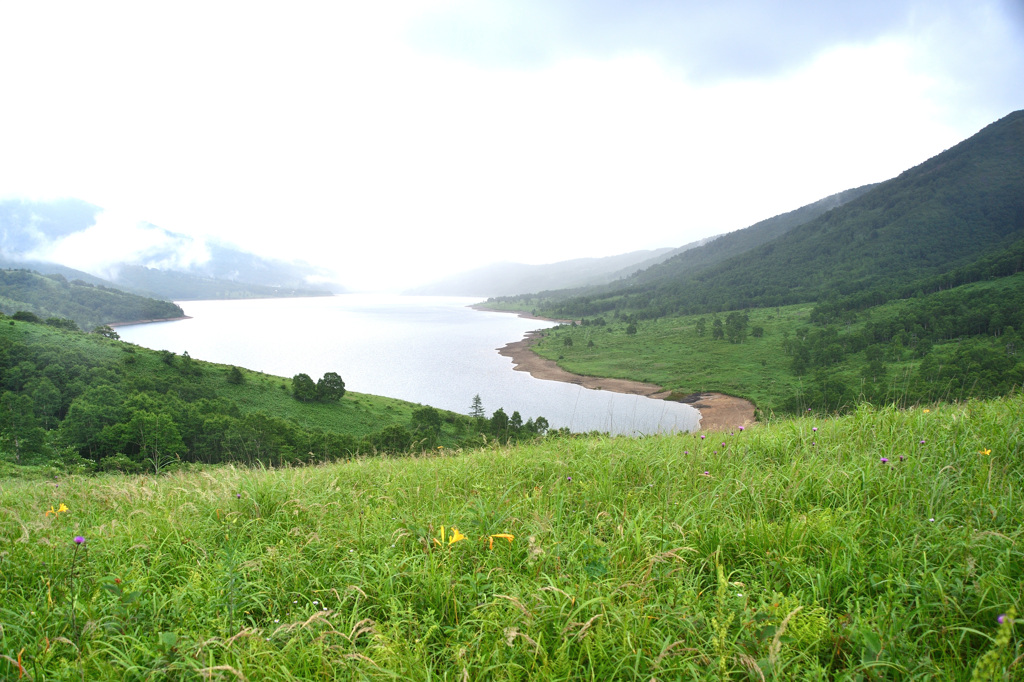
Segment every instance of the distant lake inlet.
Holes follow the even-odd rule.
[[[122,340],[153,349],[190,354],[193,358],[242,367],[284,377],[306,372],[315,380],[330,370],[342,375],[348,390],[396,398],[467,414],[474,395],[479,394],[488,415],[501,406],[509,415],[518,410],[523,420],[544,416],[553,428],[568,427],[574,431],[598,431],[634,435],[697,430],[700,414],[688,405],[638,396],[585,389],[578,385],[537,379],[526,373],[514,371],[511,360],[498,354],[496,350],[534,330],[552,327],[556,323],[469,308],[479,298],[346,294],[329,297],[178,302],[190,319],[117,327]]]

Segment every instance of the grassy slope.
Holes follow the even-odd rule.
[[[795,339],[813,326],[809,321],[813,304],[749,310],[749,327],[762,326],[765,335],[759,339],[749,335],[740,345],[712,339],[710,314],[669,317],[639,322],[637,335],[626,335],[624,322],[605,326],[561,327],[549,331],[534,348],[541,356],[557,361],[564,369],[578,374],[632,379],[654,383],[683,394],[711,390],[751,399],[764,413],[778,410],[785,399],[806,390],[813,375],[797,376],[791,369],[792,359],[784,350],[784,333]],[[931,301],[956,293],[971,293],[973,301],[998,300],[1020,291],[1024,285],[1024,277],[1018,274],[931,295]],[[886,358],[886,374],[883,380],[891,400],[903,395],[903,383],[921,361],[907,350],[903,359]],[[869,310],[841,327],[840,335],[858,334],[870,320],[897,319],[912,300],[898,300]],[[837,376],[861,394],[864,387],[863,371],[868,363],[866,353],[862,351],[849,354],[838,368]],[[935,344],[934,352],[939,356],[957,346],[956,338]],[[700,318],[706,319],[707,332],[701,337],[694,329]],[[959,399],[964,397],[943,392],[928,399]],[[566,337],[573,338],[572,346],[565,346]]]
[[[259,412],[293,420],[301,426],[349,434],[358,437],[379,431],[390,424],[409,425],[412,413],[419,406],[405,401],[349,391],[339,403],[302,403],[291,398],[290,379],[244,370],[246,381],[240,385],[229,384],[226,379],[231,366],[193,360],[203,370],[192,382],[212,389],[217,396],[234,401],[243,412]],[[158,352],[123,342],[108,340],[92,334],[69,334],[44,325],[3,321],[0,325],[0,334],[45,352],[48,350],[65,356],[70,353],[80,353],[89,365],[115,365],[129,368],[130,374],[145,379],[176,375],[176,370],[163,362]],[[135,358],[132,364],[124,364],[129,355]]]
[[[1019,397],[906,411],[864,408],[846,418],[785,420],[711,440],[692,434],[634,439],[583,439],[416,459],[371,459],[327,466],[269,471],[222,468],[161,476],[0,480],[0,677],[32,679],[694,679],[966,679],[985,652],[996,651],[996,679],[1020,679],[1024,671],[1024,639],[994,645],[999,614],[1024,610],[1024,459],[1021,451],[1024,398]],[[457,526],[469,539],[444,547],[432,543],[443,527]],[[63,502],[70,510],[54,516],[44,511]]]
[[[749,338],[741,345],[711,339],[711,315],[700,315],[665,318],[640,323],[638,334],[631,336],[625,333],[625,324],[614,324],[603,327],[563,327],[550,331],[534,348],[540,356],[555,360],[565,369],[578,374],[631,379],[653,383],[681,393],[712,390],[749,399],[763,409],[769,409],[798,388],[800,380],[789,371],[790,360],[782,351],[782,332],[806,324],[813,305],[800,305],[750,311],[750,325],[764,327],[763,338]],[[707,330],[704,336],[698,336],[694,329],[697,319],[706,318]],[[566,336],[574,339],[571,347],[564,346]]]

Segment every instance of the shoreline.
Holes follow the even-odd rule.
[[[562,369],[556,362],[542,357],[532,350],[532,346],[543,334],[542,330],[528,332],[522,340],[508,343],[504,347],[497,349],[499,354],[512,360],[514,370],[527,372],[536,379],[558,381],[579,385],[589,389],[610,391],[627,394],[640,395],[654,399],[666,399],[673,393],[655,384],[625,379],[595,377],[575,374]],[[726,431],[755,423],[755,407],[750,401],[716,392],[697,392],[678,401],[696,408],[700,414],[699,429],[703,431]],[[532,319],[544,319],[526,315],[520,315]]]
[[[117,322],[107,323],[107,326],[113,328],[133,325],[160,322],[177,321],[181,320],[192,319],[192,317],[187,315],[169,318],[160,318],[121,322]]]

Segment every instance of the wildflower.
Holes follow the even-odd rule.
[[[236,494],[236,498],[240,499],[242,494],[238,493]]]
[[[931,410],[926,408],[922,410],[924,414],[925,413],[929,413],[930,411]]]
[[[880,460],[881,463],[885,464],[889,462],[889,459],[885,457],[882,457]]]
[[[571,476],[567,476],[567,482],[571,483],[572,482],[572,478]]]
[[[899,456],[899,461],[903,462],[905,459],[906,458],[902,455]]]
[[[722,447],[725,447],[727,443],[723,442],[721,444]]]
[[[934,517],[930,517],[932,518],[929,518],[929,522],[933,522],[935,521]]]
[[[85,539],[83,536],[74,536],[74,542],[78,545],[82,545],[80,544],[84,543]]]
[[[997,618],[997,622],[1001,625],[1005,623],[1006,618],[1006,614],[1004,613],[1005,614],[1000,614]]]
[[[742,432],[744,429],[744,427],[739,425],[738,430]]]
[[[501,533],[503,534],[495,534],[489,536],[489,549],[493,549],[494,538],[502,538],[507,539],[510,544],[513,542],[514,536],[510,534]]]
[[[461,533],[457,528],[453,527],[451,529],[452,532],[450,536],[446,538],[445,526],[441,526],[440,533],[440,539],[434,537],[434,542],[439,545],[447,544],[449,546],[459,541],[466,539],[466,536]]]
[[[921,441],[920,439],[920,444],[923,445],[924,445],[926,441],[923,438]]]
[[[983,449],[979,451],[978,450],[978,454],[986,456],[991,454],[991,450],[989,449]]]
[[[50,509],[45,512],[46,516],[52,515],[56,516],[64,512],[68,512],[69,508],[62,502],[56,510],[51,504]]]
[[[705,476],[710,476],[710,475],[709,471],[704,471],[702,475]]]
[[[701,436],[702,441],[703,440],[705,439],[705,435],[703,433]]]

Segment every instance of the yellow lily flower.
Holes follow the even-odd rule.
[[[494,542],[494,538],[503,538],[508,540],[510,544],[513,542],[514,536],[510,534],[495,534],[489,536],[489,549],[493,549]]]
[[[69,511],[69,508],[62,502],[56,510],[51,504],[50,509],[45,512],[45,516],[53,515],[57,516],[60,513]]]
[[[436,538],[432,538],[437,545],[442,545],[446,544],[450,546],[456,542],[466,539],[466,536],[461,533],[457,528],[453,527],[450,530],[452,531],[450,537],[446,537],[445,527],[441,525],[440,534],[440,539]]]
[[[986,456],[991,454],[991,450],[989,449],[983,449],[978,452],[978,454],[982,455],[986,455]]]

